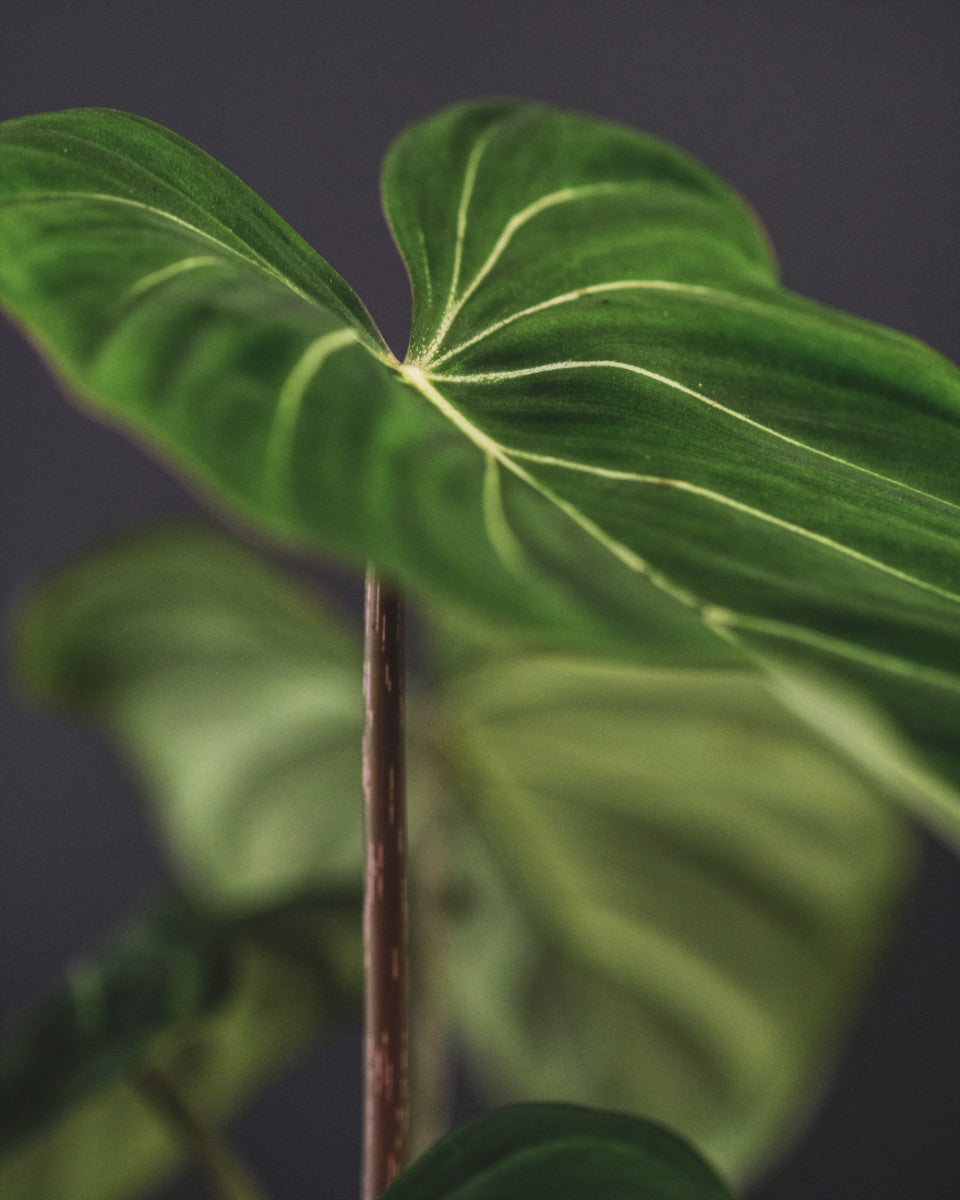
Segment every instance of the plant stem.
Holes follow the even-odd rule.
[[[365,1011],[365,1095],[362,1200],[375,1200],[401,1170],[406,1154],[408,1099],[407,1064],[407,932],[405,779],[403,745],[403,612],[400,594],[383,584],[370,568],[366,579],[364,685],[366,712],[363,751],[366,859],[364,913]]]
[[[216,1195],[221,1200],[265,1200],[265,1196],[227,1146],[194,1113],[181,1093],[160,1069],[152,1065],[141,1065],[132,1074],[132,1082],[141,1094],[175,1130],[185,1149],[205,1173]]]

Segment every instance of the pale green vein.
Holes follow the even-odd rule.
[[[499,463],[492,453],[486,453],[483,487],[483,510],[485,527],[491,544],[505,566],[516,573],[521,573],[525,564],[523,552],[509,524],[503,506]]]
[[[425,294],[424,299],[428,310],[432,304],[433,288],[429,264],[429,256],[425,232],[420,226],[416,231],[420,251],[424,266],[422,275],[424,283]]]
[[[792,641],[859,664],[921,682],[936,685],[960,694],[960,680],[955,676],[793,625],[738,612],[718,605],[709,604],[674,583],[628,547],[619,542],[572,504],[556,494],[517,462],[519,457],[530,457],[533,461],[550,456],[525,455],[508,449],[477,427],[442,394],[431,380],[444,377],[430,376],[414,364],[401,364],[398,369],[402,377],[419,391],[484,454],[527,484],[567,516],[623,565],[698,615],[715,634],[742,651],[745,647],[737,634],[755,633]],[[564,460],[556,460],[555,465],[564,465]],[[956,599],[948,593],[945,598]]]
[[[638,554],[612,537],[574,505],[560,497],[517,463],[502,445],[474,425],[432,384],[424,371],[411,362],[398,365],[398,371],[407,382],[418,390],[482,452],[494,460],[541,495],[607,550],[612,556],[633,572],[644,577],[654,586],[685,606],[695,610],[699,609],[701,603],[697,597],[681,588],[652,567]]]
[[[603,972],[610,979],[643,996],[643,1003],[686,1023],[693,1031],[703,1050],[729,1078],[740,1077],[742,1090],[752,1098],[763,1085],[775,1057],[779,1031],[757,995],[753,995],[732,969],[710,961],[686,944],[678,932],[593,904],[583,895],[572,899],[562,914],[566,938],[576,939],[581,961]]]
[[[621,370],[644,377],[680,392],[724,414],[784,443],[880,481],[890,486],[922,497],[930,502],[956,508],[960,506],[951,501],[927,492],[789,436],[671,378],[637,365],[615,360],[599,359],[595,360],[570,360],[545,363],[525,368],[468,374],[444,374],[431,371],[426,373],[432,380],[457,384],[473,384],[494,383],[562,371],[608,369]]]
[[[426,368],[435,368],[479,342],[491,336],[517,321],[551,308],[576,301],[586,296],[623,290],[654,290],[667,291],[694,296],[721,297],[724,303],[742,301],[741,297],[711,287],[660,280],[617,280],[582,287],[553,297],[512,314],[485,328],[467,340],[427,363],[422,364]]]
[[[503,852],[512,880],[529,902],[537,923],[552,940],[558,932],[582,968],[595,970],[644,998],[644,1003],[685,1021],[698,1030],[703,1048],[724,1072],[746,1069],[757,1077],[761,1064],[768,1061],[773,1035],[764,1008],[737,979],[697,954],[676,933],[645,920],[606,911],[592,900],[590,885],[572,871],[569,859],[556,839],[544,836],[536,814],[537,806],[517,783],[482,747],[473,745],[478,767],[492,784],[475,795],[484,829]],[[742,1060],[749,1042],[750,1064]],[[751,1035],[744,1039],[743,1028],[748,1027]]]
[[[707,606],[700,611],[705,623],[719,633],[731,634],[738,643],[737,633],[754,634],[794,642],[836,657],[885,673],[912,680],[928,686],[935,686],[960,695],[960,679],[954,674],[917,664],[893,655],[881,653],[850,642],[785,622],[755,616],[716,606]]]
[[[517,231],[540,213],[559,205],[625,190],[628,184],[610,182],[563,188],[543,196],[513,215],[507,222],[488,256],[471,282],[454,302],[452,294],[439,323],[436,334],[424,353],[413,365],[421,366],[429,362],[443,341],[451,325],[469,298],[494,267]]]
[[[463,247],[466,234],[467,216],[480,160],[497,128],[495,124],[487,130],[484,136],[478,138],[471,150],[466,166],[457,215],[456,237],[450,286],[445,311],[449,311],[455,303],[462,262]]]
[[[143,276],[130,286],[122,299],[128,301],[138,298],[148,291],[181,274],[209,265],[220,265],[223,260],[211,255],[197,255],[184,258]]]
[[[296,362],[280,388],[274,419],[271,426],[265,454],[265,477],[268,487],[276,496],[283,492],[284,474],[291,460],[293,439],[299,414],[307,388],[330,356],[341,348],[360,341],[357,331],[348,327],[319,337],[311,343]]]
[[[586,474],[601,478],[677,490],[715,502],[747,516],[808,540],[934,595],[951,602],[960,602],[960,595],[919,578],[822,534],[753,507],[724,494],[684,480],[613,469],[537,453],[506,449],[506,453],[514,458]]]
[[[36,193],[26,196],[17,196],[0,203],[11,206],[33,203],[41,204],[68,201],[94,202],[119,205],[147,213],[163,221],[174,224],[216,246],[222,251],[262,270],[303,299],[316,305],[316,299],[305,292],[244,242],[244,250],[221,240],[212,234],[169,212],[130,198],[90,192],[63,192],[54,193]]]

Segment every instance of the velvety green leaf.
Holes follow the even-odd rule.
[[[775,673],[798,657],[863,688],[955,781],[960,780],[959,510],[960,372],[913,340],[813,305],[779,288],[764,237],[746,207],[701,167],[673,148],[606,123],[523,103],[485,101],[458,106],[410,128],[390,151],[384,170],[384,203],[412,277],[415,300],[410,359],[397,364],[345,283],[224,170],[171,134],[135,117],[89,110],[7,122],[0,133],[0,297],[45,349],[69,388],[170,455],[218,496],[275,533],[357,562],[371,560],[416,591],[564,641],[617,641],[655,661],[721,665],[756,656]]]
[[[341,539],[338,526],[354,507],[359,476],[355,452],[376,433],[369,425],[392,387],[381,363],[389,355],[359,301],[348,288],[268,207],[220,165],[169,131],[137,117],[105,110],[80,110],[12,120],[0,127],[0,299],[40,344],[68,388],[106,416],[127,425],[223,498],[276,532],[309,541],[316,522],[326,529],[327,544],[356,549],[348,526]],[[326,483],[306,523],[294,513],[306,459]],[[303,425],[301,406],[331,393],[348,406],[317,412]]]
[[[105,417],[124,424],[226,504],[286,540],[324,549],[361,565],[371,558],[426,593],[482,607],[503,619],[575,635],[607,636],[606,623],[560,579],[533,589],[509,569],[485,534],[484,457],[422,394],[408,387],[362,306],[339,277],[242,184],[196,148],[147,120],[105,110],[78,110],[13,120],[0,126],[0,301],[37,341],[68,389]],[[673,649],[677,641],[668,612],[662,639]]]
[[[732,672],[668,672],[545,656],[505,659],[462,677],[437,706],[449,761],[464,804],[448,811],[443,863],[450,878],[446,946],[449,1014],[493,1094],[503,1099],[564,1099],[646,1114],[685,1134],[730,1178],[749,1174],[797,1131],[814,1106],[879,947],[885,942],[910,855],[901,820],[861,775],[772,698],[755,674]]]
[[[74,970],[58,991],[7,1035],[0,1058],[0,1108],[3,1118],[0,1194],[25,1200],[123,1200],[157,1181],[185,1157],[180,1135],[137,1083],[140,1070],[158,1071],[201,1120],[215,1125],[290,1060],[358,1008],[363,987],[358,895],[326,898],[232,922],[212,921],[182,902],[167,902],[100,956]]]
[[[186,883],[215,903],[233,908],[255,907],[310,887],[355,887],[360,877],[362,667],[359,642],[298,589],[219,533],[183,526],[117,542],[47,578],[28,603],[20,620],[18,648],[20,676],[37,698],[92,720],[116,740],[143,780],[167,842]]]
[[[386,1191],[382,1200],[522,1200],[733,1200],[725,1185],[685,1142],[663,1127],[624,1115],[556,1104],[533,1104],[508,1107],[480,1118],[448,1135],[412,1164]]]
[[[718,183],[677,153],[613,126],[528,105],[483,102],[452,109],[411,128],[394,145],[385,167],[383,196],[417,296],[408,378],[473,442],[488,464],[485,493],[491,542],[535,587],[538,574],[561,574],[572,588],[590,586],[596,608],[626,614],[635,598],[652,590],[724,641],[748,649],[774,668],[796,657],[856,680],[959,780],[960,712],[960,371],[912,340],[811,304],[779,288],[759,234],[746,211]],[[565,526],[571,555],[559,568],[543,530],[552,521]],[[633,637],[641,643],[660,634],[633,608]]]
[[[372,345],[381,345],[379,335],[362,305],[344,281],[256,195],[220,164],[174,133],[146,119],[108,109],[83,109],[10,120],[3,125],[3,206],[9,210],[11,236],[28,252],[35,232],[48,221],[66,237],[72,224],[75,244],[35,247],[37,274],[9,274],[28,306],[37,303],[36,288],[47,286],[51,305],[66,304],[71,281],[59,276],[75,274],[72,286],[93,286],[138,265],[164,271],[167,279],[215,264],[222,271],[249,265],[273,277],[286,291],[312,299],[358,329]],[[59,332],[67,343],[83,341],[79,321],[91,321],[88,331],[105,330],[109,311],[84,316],[67,306],[60,314]],[[115,247],[110,270],[96,271],[94,262],[83,258],[82,229],[95,239],[98,225],[102,254]],[[172,249],[178,235],[218,261],[169,261],[163,254],[164,243]],[[165,280],[131,276],[127,281],[136,300]],[[53,309],[44,319],[56,321]]]

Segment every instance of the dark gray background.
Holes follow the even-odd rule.
[[[228,165],[280,211],[355,286],[396,351],[403,351],[409,308],[407,283],[378,209],[378,166],[386,145],[403,124],[453,100],[491,92],[530,96],[604,115],[673,140],[704,160],[746,195],[769,227],[788,285],[830,304],[908,331],[958,360],[960,5],[944,2],[804,2],[709,0],[560,3],[220,3],[52,3],[0,0],[0,118],[60,107],[107,105],[132,110],[169,125]],[[903,938],[874,993],[830,1099],[809,1138],[756,1193],[757,1200],[944,1200],[960,1194],[960,962],[960,869],[944,851],[933,848]],[[4,751],[8,782],[0,828],[0,1011],[7,1014],[52,981],[75,952],[103,935],[163,874],[129,786],[105,750],[81,731],[4,700]],[[89,541],[141,518],[195,509],[190,495],[133,447],[64,403],[29,347],[6,324],[0,326],[4,600],[44,567]],[[236,1127],[244,1152],[279,1200],[354,1196],[359,1137],[358,1046],[347,1036],[276,1089]],[[196,1181],[165,1195],[201,1196]]]

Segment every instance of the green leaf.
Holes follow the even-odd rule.
[[[556,1104],[510,1106],[478,1119],[448,1135],[415,1162],[384,1192],[383,1200],[533,1200],[733,1200],[724,1184],[684,1141],[659,1125],[618,1114]]]
[[[484,459],[449,421],[407,384],[358,300],[338,276],[255,196],[220,166],[177,136],[140,118],[104,110],[78,110],[10,121],[0,126],[0,301],[37,341],[67,388],[100,414],[127,427],[216,498],[279,537],[364,564],[370,557],[426,593],[484,607],[504,620],[581,635],[598,627],[588,608],[569,599],[562,581],[537,592],[507,569],[485,536]]]
[[[358,895],[322,898],[237,921],[214,920],[183,900],[166,900],[97,957],[76,968],[50,998],[7,1034],[0,1057],[0,1110],[3,1132],[0,1144],[0,1193],[21,1200],[122,1200],[157,1182],[185,1157],[180,1136],[136,1082],[143,1068],[159,1073],[201,1120],[215,1127],[253,1091],[360,1005],[362,970]]]
[[[446,813],[444,866],[451,879],[444,935],[447,1009],[481,1078],[500,1100],[558,1098],[646,1114],[685,1134],[731,1179],[750,1175],[797,1131],[812,1111],[879,949],[885,942],[910,859],[903,823],[864,778],[769,695],[755,673],[656,671],[546,655],[522,657],[501,652],[500,660],[464,673],[437,705],[453,782],[463,802]]]
[[[199,1016],[222,1001],[231,986],[232,958],[224,933],[184,898],[168,897],[125,932],[93,962],[75,967],[68,980],[26,1017],[0,1047],[0,1155],[81,1098],[127,1070],[162,1029]]]
[[[89,110],[11,121],[0,130],[0,297],[45,349],[69,388],[170,456],[218,497],[273,533],[360,563],[369,559],[419,593],[568,644],[620,643],[652,662],[730,666],[751,655],[778,676],[799,661],[865,690],[955,783],[960,779],[960,558],[958,554],[960,371],[913,340],[814,305],[779,288],[765,238],[747,208],[710,174],[675,149],[607,123],[520,102],[484,101],[458,106],[411,127],[390,150],[383,175],[386,210],[411,273],[415,300],[410,360],[397,364],[348,287],[252,194],[207,157],[149,121]],[[951,801],[945,820],[960,837],[960,811]]]
[[[350,516],[358,480],[355,450],[376,432],[369,424],[391,387],[381,361],[390,356],[361,304],[339,277],[257,197],[216,162],[169,131],[140,118],[107,110],[78,110],[10,121],[0,127],[0,298],[37,341],[68,388],[104,415],[132,429],[220,497],[272,530],[306,542],[322,527],[328,544],[356,550],[356,529],[337,535],[340,521]],[[308,518],[296,515],[306,460],[326,482]],[[330,393],[350,403],[301,422],[301,404]]]
[[[298,589],[219,533],[183,525],[120,541],[48,576],[20,615],[17,648],[20,679],[38,699],[90,719],[117,741],[142,780],[184,882],[212,903],[232,909],[255,908],[310,888],[356,887],[360,876],[362,669],[359,641]]]
[[[573,590],[590,588],[595,610],[623,623],[641,648],[662,635],[639,608],[639,596],[685,613],[723,644],[748,650],[777,673],[795,660],[846,676],[886,708],[955,780],[960,780],[960,523],[960,371],[912,340],[811,304],[779,288],[759,233],[745,208],[703,170],[673,151],[613,126],[528,105],[483,102],[450,110],[411,128],[390,151],[384,174],[385,202],[417,296],[408,375],[486,458],[490,534],[504,558],[532,581],[559,573]],[[543,529],[564,527],[568,557],[560,568]],[[951,822],[960,834],[960,807]]]
[[[356,640],[292,585],[219,533],[181,526],[113,544],[49,576],[20,613],[17,648],[21,678],[37,698],[92,721],[113,738],[142,779],[184,884],[204,905],[161,910],[76,974],[9,1039],[0,1068],[0,1107],[11,1114],[8,1136],[27,1140],[0,1162],[0,1193],[32,1200],[108,1200],[128,1196],[184,1157],[176,1134],[130,1081],[143,1066],[158,1069],[201,1118],[215,1123],[362,1003],[362,957],[360,919],[360,790],[361,670]],[[200,1003],[229,966],[230,980],[219,984],[220,1005],[204,1016]]]

